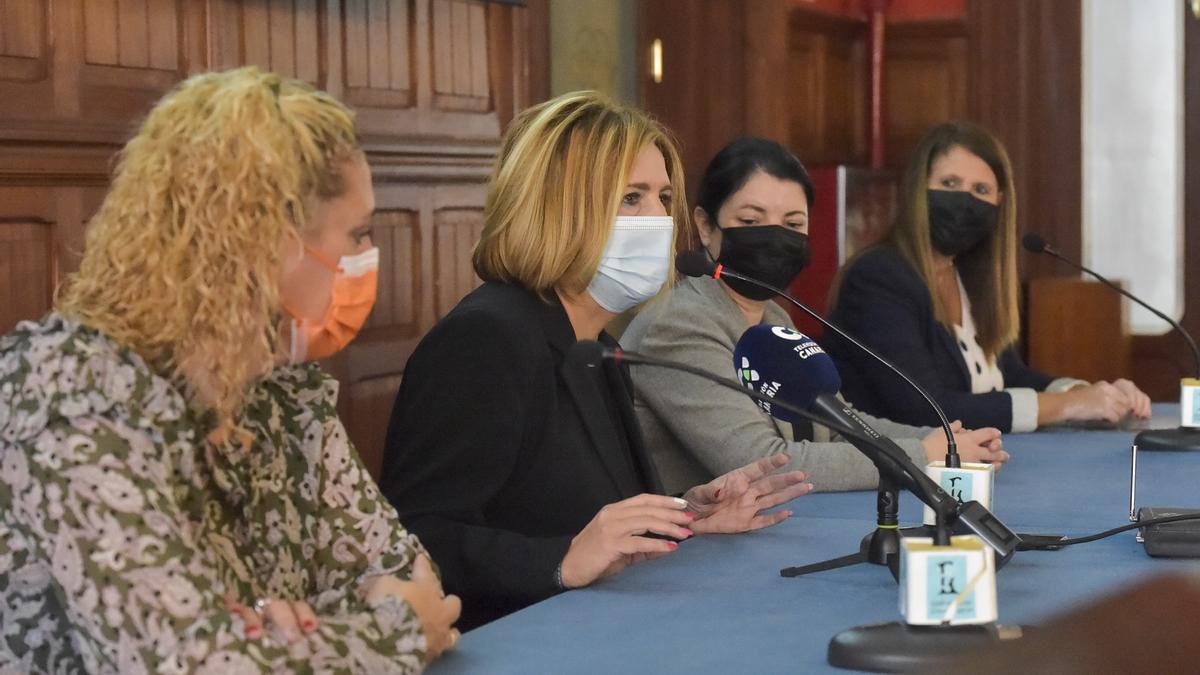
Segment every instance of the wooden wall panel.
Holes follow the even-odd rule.
[[[34,104],[44,109],[50,106],[52,90],[47,76],[49,69],[49,51],[48,8],[46,4],[35,0],[0,0],[0,117],[17,114],[24,106]],[[16,100],[13,95],[21,93],[21,100]]]
[[[325,46],[321,38],[320,17],[316,0],[254,0],[247,2],[220,0],[214,7],[212,22],[216,30],[209,35],[217,48],[216,66],[223,69],[243,65],[256,65],[266,70],[320,85],[320,58]]]
[[[404,209],[376,210],[372,220],[373,240],[380,249],[379,289],[376,303],[367,323],[367,329],[384,329],[409,338],[420,331],[418,323],[422,262],[420,255],[421,240],[416,211]]]
[[[1070,376],[1090,381],[1115,379],[1128,376],[1131,338],[1121,329],[1125,324],[1123,298],[1097,282],[1074,278],[1042,277],[1030,281],[1026,317],[1028,332],[1025,344],[1030,366],[1058,376]],[[1087,326],[1086,339],[1072,340],[1063,337],[1080,334],[1080,326]]]
[[[0,335],[12,329],[19,320],[42,315],[50,308],[54,278],[52,247],[53,233],[51,223],[33,218],[9,217],[0,219]]]
[[[392,108],[407,108],[415,103],[413,68],[413,37],[415,15],[410,0],[347,0],[343,7],[344,34],[345,94],[347,101],[366,106]],[[443,56],[438,54],[434,64],[441,64]]]
[[[436,211],[434,215],[434,248],[435,252],[433,274],[435,310],[438,316],[444,316],[464,295],[481,283],[471,267],[470,254],[482,231],[484,219],[482,209],[447,208]]]
[[[911,22],[888,25],[885,55],[885,150],[886,165],[900,171],[906,166],[910,154],[921,138],[932,126],[947,120],[966,119],[968,115],[967,96],[968,49],[965,23],[960,20]]]
[[[1079,260],[1081,252],[1082,143],[1081,138],[1081,69],[1082,29],[1080,0],[971,0],[968,15],[969,49],[970,117],[994,130],[1005,144],[1012,160],[1018,198],[1018,229],[1038,232],[1067,256]],[[1024,255],[1020,265],[1023,279],[1039,276],[1071,276],[1075,273],[1046,256]]]
[[[794,11],[789,39],[790,45],[789,80],[797,85],[787,90],[787,106],[791,147],[807,164],[850,163],[865,157],[864,115],[849,111],[861,111],[866,88],[865,67],[864,28],[861,22],[843,18],[828,17],[812,12]]]

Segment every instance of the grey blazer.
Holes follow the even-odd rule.
[[[876,467],[849,443],[835,441],[822,427],[815,428],[816,441],[794,441],[791,425],[778,422],[761,411],[750,398],[730,390],[709,385],[689,374],[636,365],[632,370],[635,394],[635,409],[648,449],[668,493],[678,493],[757,459],[783,451],[791,456],[790,468],[808,471],[815,489],[825,491],[872,489],[878,484]],[[619,339],[624,349],[700,367],[714,374],[734,378],[732,357],[735,344],[747,327],[741,311],[716,280],[709,278],[684,278],[678,285],[645,307]],[[900,424],[858,413],[880,433],[896,441],[920,467],[928,462],[920,440],[930,429]],[[794,326],[788,315],[777,304],[767,303],[763,323]]]

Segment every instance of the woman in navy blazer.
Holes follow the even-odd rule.
[[[1010,162],[998,139],[973,124],[957,122],[938,125],[923,138],[912,157],[901,188],[901,203],[894,226],[882,243],[861,253],[846,265],[834,287],[832,320],[893,362],[934,395],[951,419],[961,419],[967,427],[995,426],[1005,431],[1029,431],[1045,425],[1072,421],[1099,420],[1116,423],[1126,416],[1149,417],[1150,399],[1129,380],[1090,383],[1069,378],[1055,378],[1026,366],[1014,348],[1019,330],[1015,195]],[[836,336],[829,335],[826,346],[842,374],[843,396],[865,411],[909,424],[936,424],[936,415],[912,388]]]

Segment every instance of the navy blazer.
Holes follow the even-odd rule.
[[[380,486],[407,528],[418,536],[440,568],[445,590],[463,598],[462,630],[469,629],[557,593],[555,571],[572,541],[603,506],[645,492],[659,492],[659,482],[645,450],[632,406],[632,384],[626,367],[606,362],[597,371],[570,349],[577,337],[556,295],[546,300],[518,286],[487,282],[469,294],[423,338],[408,362],[388,428]],[[601,341],[616,347],[611,337],[601,333]]]
[[[884,356],[930,393],[939,402],[950,420],[960,419],[967,428],[996,427],[1008,433],[1012,425],[1012,397],[1005,392],[971,393],[969,370],[955,337],[935,317],[931,293],[915,269],[893,248],[883,244],[861,254],[846,271],[830,319],[869,348]],[[868,413],[912,425],[936,425],[938,418],[921,396],[892,372],[850,344],[828,331],[822,342],[837,365],[842,378],[842,395],[854,405]],[[1052,378],[1027,366],[1011,345],[997,357],[1006,387],[1045,390]]]

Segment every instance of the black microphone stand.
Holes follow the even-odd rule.
[[[880,469],[881,483],[886,480],[894,487],[905,487],[935,511],[934,543],[940,546],[949,545],[951,528],[959,523],[978,536],[997,553],[997,567],[1016,551],[1017,536],[976,501],[960,504],[912,463],[907,456],[844,424],[717,377],[693,366],[647,357],[636,353],[610,349],[593,342],[597,357],[631,364],[646,365],[688,372],[707,381],[742,393],[829,428],[863,444],[855,446]],[[828,663],[837,668],[885,672],[922,671],[948,664],[966,650],[981,648],[1005,639],[1021,637],[1021,628],[1002,628],[994,624],[954,626],[911,626],[901,621],[850,628],[837,634],[831,639],[827,653]]]
[[[790,567],[780,571],[784,577],[795,577],[863,563],[885,566],[889,568],[894,578],[898,580],[899,532],[899,495],[894,483],[887,478],[885,471],[879,470],[880,479],[877,491],[877,527],[862,539],[858,551],[848,555],[807,565]],[[677,258],[677,268],[686,275],[693,276],[692,272],[703,272],[703,275],[719,279],[723,276],[738,279],[769,291],[783,298],[838,335],[877,360],[901,378],[922,396],[937,415],[947,440],[946,467],[959,468],[961,463],[953,433],[948,419],[929,393],[888,360],[877,354],[816,312],[782,289],[746,276],[715,263],[703,254],[692,252],[683,254]],[[910,529],[910,533],[916,535],[929,535],[929,528],[923,525]],[[688,255],[695,256],[694,260],[687,260]],[[698,269],[683,269],[692,266]]]
[[[1200,378],[1200,349],[1191,335],[1175,320],[1093,270],[1068,258],[1044,241],[1040,236],[1030,233],[1024,237],[1022,243],[1026,250],[1036,253],[1043,252],[1094,278],[1104,285],[1136,303],[1167,323],[1185,339],[1193,355],[1195,371],[1195,377]],[[1178,426],[1170,429],[1155,429],[1143,430],[1136,435],[1133,443],[1141,450],[1159,450],[1182,451],[1200,450],[1200,428]]]

